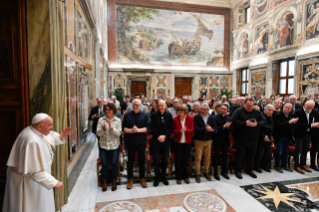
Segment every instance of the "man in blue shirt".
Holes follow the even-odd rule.
[[[133,168],[135,156],[135,152],[137,152],[138,156],[139,172],[140,176],[140,182],[143,188],[147,188],[147,184],[145,180],[145,158],[146,138],[146,134],[149,130],[149,121],[147,113],[140,111],[141,105],[141,99],[135,99],[132,103],[133,110],[129,112],[125,113],[122,124],[122,128],[125,134],[124,139],[126,146],[128,150],[128,160],[127,164],[128,180],[127,189],[131,189],[133,185]]]

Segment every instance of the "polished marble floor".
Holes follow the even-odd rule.
[[[175,195],[195,194],[203,192],[208,193],[212,192],[224,202],[226,206],[226,212],[229,209],[240,212],[255,212],[272,211],[244,190],[241,186],[261,184],[275,182],[279,182],[287,186],[294,186],[298,189],[302,189],[307,191],[307,186],[310,187],[308,193],[313,190],[312,199],[313,201],[318,198],[315,193],[319,188],[319,172],[314,171],[303,175],[296,172],[284,172],[282,175],[274,170],[270,173],[266,172],[261,173],[256,173],[257,179],[252,178],[244,173],[242,180],[237,179],[234,174],[230,174],[230,181],[221,177],[221,181],[214,180],[209,182],[205,178],[201,178],[202,183],[196,183],[194,178],[191,178],[191,183],[178,185],[175,180],[170,180],[168,186],[161,184],[157,187],[153,187],[152,182],[148,182],[148,188],[142,189],[139,184],[135,184],[131,190],[127,190],[125,184],[119,185],[116,191],[112,193],[110,186],[107,192],[102,192],[100,187],[97,186],[96,167],[96,159],[98,155],[98,148],[96,143],[91,153],[69,198],[68,204],[63,207],[63,212],[86,212],[101,211],[113,211],[102,208],[113,203],[122,205],[119,209],[129,202],[133,202],[138,199],[152,200],[154,196],[160,206],[160,202],[162,198],[157,198],[160,196]],[[141,209],[141,207],[132,205],[132,210],[122,210],[127,212],[136,211],[149,211],[153,212],[174,211],[190,211],[185,206],[180,203],[176,203],[167,208],[158,208]]]

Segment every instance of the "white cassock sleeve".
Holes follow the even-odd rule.
[[[50,133],[50,137],[51,135],[54,139],[55,145],[60,145],[65,143],[65,138],[61,140],[60,138],[60,134],[54,131],[51,131]]]
[[[28,173],[28,175],[31,179],[40,184],[49,190],[53,188],[58,182],[54,177],[47,172],[45,171],[38,171],[40,172],[32,173]]]

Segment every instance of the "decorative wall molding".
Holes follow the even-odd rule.
[[[93,8],[91,8],[88,2],[86,1],[88,0],[79,0],[79,2],[82,8],[83,12],[87,19],[88,23],[89,24],[91,29],[95,32],[96,24],[92,11]]]
[[[232,4],[231,5],[231,0],[158,0],[156,1],[161,1],[177,3],[193,4],[200,5],[216,6],[220,7],[224,7],[231,8]]]

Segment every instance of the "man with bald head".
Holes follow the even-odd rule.
[[[306,164],[307,154],[311,140],[311,128],[315,128],[318,127],[318,123],[314,123],[314,114],[313,110],[316,103],[312,100],[308,100],[304,105],[304,107],[300,109],[297,109],[294,114],[294,117],[299,119],[294,126],[293,130],[293,134],[295,138],[296,148],[294,154],[294,156],[295,170],[303,175],[305,173],[301,170],[303,169],[304,171],[311,172],[311,170],[307,168]]]
[[[151,143],[153,153],[154,161],[155,178],[154,182],[154,186],[157,187],[160,181],[165,185],[168,185],[168,182],[166,178],[166,171],[167,171],[169,148],[170,136],[173,130],[173,119],[171,113],[166,112],[166,103],[164,100],[160,100],[158,104],[158,111],[153,112],[151,116],[151,128],[153,136]],[[160,163],[160,155],[162,158]]]
[[[140,177],[140,182],[143,188],[147,188],[147,184],[145,180],[145,158],[146,138],[146,134],[149,130],[150,126],[149,125],[149,119],[147,113],[143,112],[140,110],[142,103],[140,99],[134,99],[132,103],[133,110],[125,113],[122,124],[122,128],[125,134],[124,139],[126,146],[128,150],[128,159],[127,166],[128,180],[127,189],[131,189],[133,185],[133,168],[135,157],[136,151],[138,156],[139,171]]]
[[[55,208],[54,197],[52,188],[59,189],[63,189],[64,184],[51,175],[51,167],[56,146],[65,143],[65,139],[71,132],[71,128],[67,128],[60,134],[51,130],[53,130],[53,119],[48,115],[44,113],[39,113],[32,118],[32,125],[26,128],[20,133],[13,146],[7,163],[7,177],[4,201],[2,212],[12,212],[43,211],[54,212]]]
[[[289,95],[289,102],[292,106],[292,113],[293,113],[297,110],[302,108],[303,107],[299,104],[295,102],[297,102],[297,97],[295,95],[291,95],[290,97]]]

